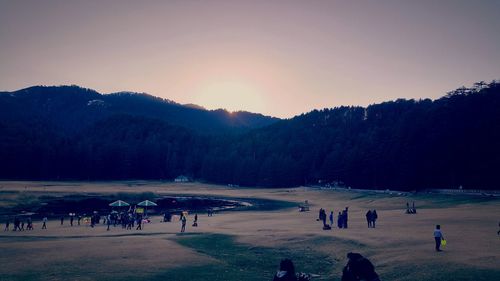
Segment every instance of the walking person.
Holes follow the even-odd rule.
[[[43,221],[42,229],[47,229],[47,225],[46,224],[48,219],[46,218],[48,217],[44,217],[42,221]]]
[[[329,217],[330,224],[333,229],[334,217],[333,210],[332,212],[331,210]]]
[[[444,237],[442,233],[440,225],[436,225],[436,227],[434,231],[435,245],[435,250],[439,252],[442,251],[440,248],[442,240],[444,240]]]
[[[137,225],[136,230],[142,230],[142,218],[143,217],[139,216],[137,218]]]
[[[28,217],[27,222],[27,226],[26,230],[33,230],[32,218],[30,217]]]
[[[111,221],[111,216],[109,213],[106,220],[107,227],[107,231],[111,230],[110,229]]]
[[[187,220],[185,216],[183,214],[181,218],[182,224],[181,229],[181,233],[185,232],[186,222]]]
[[[128,218],[127,226],[127,230],[131,230],[133,226],[133,217],[132,213],[129,213]]]
[[[375,228],[375,224],[377,219],[378,219],[378,216],[376,211],[375,208],[372,212],[372,227]]]
[[[198,217],[196,213],[194,217],[194,222],[192,226],[195,227],[199,226],[198,225],[197,220],[198,222]]]
[[[14,220],[14,227],[13,231],[17,231],[19,229],[20,232],[20,222],[19,218],[15,217]]]

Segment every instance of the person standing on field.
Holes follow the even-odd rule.
[[[372,224],[372,218],[373,220],[372,211],[370,210],[368,210],[365,216],[366,216],[366,217],[368,228],[370,228]]]
[[[435,250],[439,252],[443,250],[440,249],[441,243],[441,241],[444,240],[444,237],[441,231],[441,229],[440,225],[436,225],[436,227],[434,231],[435,245]]]
[[[186,216],[182,215],[181,222],[182,220],[181,233],[185,232],[186,224],[186,220],[187,222]]]
[[[378,219],[378,215],[375,209],[372,212],[372,228],[375,228],[375,224],[377,219]]]
[[[42,229],[47,229],[47,228],[46,224],[48,219],[46,218],[48,217],[44,217],[42,221],[43,221]]]

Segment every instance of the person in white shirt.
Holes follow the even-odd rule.
[[[443,250],[440,249],[441,243],[441,241],[444,240],[444,237],[441,231],[440,225],[436,225],[436,227],[434,231],[435,245],[435,250],[439,252]]]

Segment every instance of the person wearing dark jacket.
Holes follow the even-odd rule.
[[[365,216],[366,216],[367,224],[368,224],[368,228],[370,228],[372,223],[372,217],[373,219],[372,212],[371,210],[368,210]]]
[[[375,224],[377,219],[378,219],[378,215],[375,209],[372,211],[372,227],[375,228]]]
[[[280,267],[273,279],[273,281],[297,281],[297,279],[293,262],[289,259],[285,259],[280,262]]]
[[[343,269],[342,281],[380,281],[379,277],[375,271],[373,264],[369,260],[358,253],[347,253],[348,260],[348,264]]]

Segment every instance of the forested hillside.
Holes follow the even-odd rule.
[[[190,106],[183,106],[147,95],[126,93],[107,95],[76,87],[60,87],[30,88],[16,92],[0,94],[0,179],[66,179],[91,180],[114,179],[172,179],[182,173],[202,181],[247,186],[294,186],[324,182],[340,181],[351,187],[410,190],[426,188],[471,188],[500,189],[496,179],[500,160],[500,82],[478,83],[472,88],[460,88],[437,100],[397,100],[364,107],[341,107],[313,111],[287,120],[280,120],[249,113],[240,113],[233,116],[224,111],[208,111]],[[63,88],[66,92],[63,99],[58,96]]]

